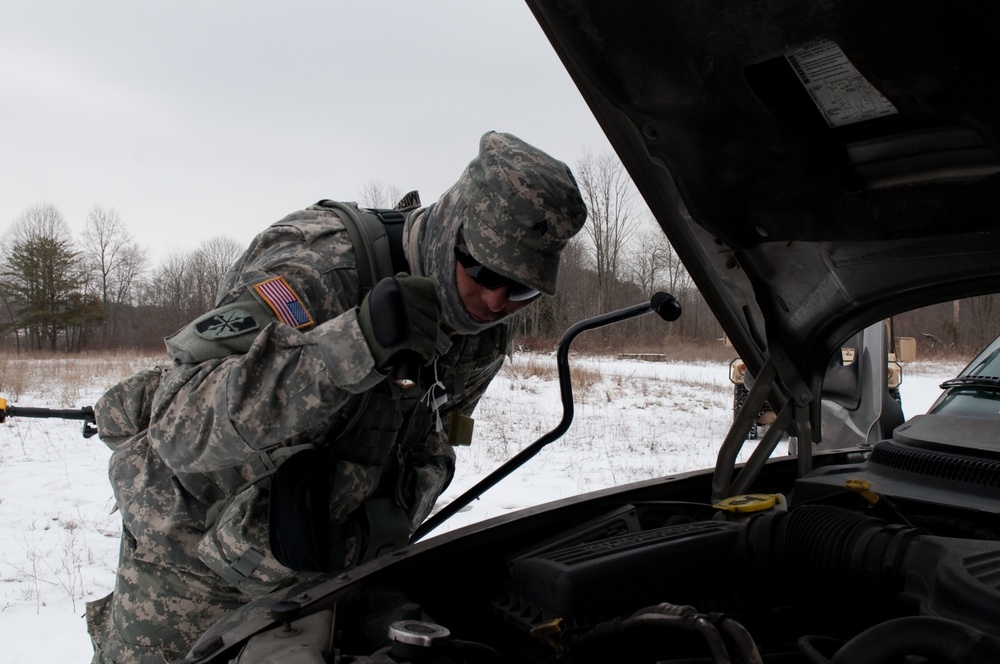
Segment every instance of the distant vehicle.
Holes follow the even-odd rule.
[[[981,418],[991,420],[1000,420],[1000,335],[981,351],[955,378],[945,381],[940,386],[943,392],[931,406],[926,414],[938,417]],[[1000,451],[1000,440],[990,448]],[[961,429],[953,430],[955,436],[963,436]]]
[[[903,364],[916,360],[916,344],[912,337],[895,338],[892,333],[893,325],[891,318],[883,322],[874,324],[851,336],[833,355],[827,368],[822,390],[825,427],[839,426],[846,430],[843,434],[829,436],[827,441],[820,445],[820,449],[832,449],[832,441],[841,446],[872,444],[891,433],[892,429],[903,421],[902,402],[899,389],[903,379]],[[729,363],[729,377],[734,386],[733,412],[734,420],[739,416],[754,381],[738,356]],[[777,417],[769,403],[766,402],[750,424],[747,440],[756,440]],[[885,393],[895,404],[885,398],[877,408],[867,407],[860,393],[864,390],[878,390],[880,385],[885,385]],[[795,454],[797,444],[792,436],[788,453]]]
[[[738,417],[744,406],[754,379],[747,372],[746,364],[738,357],[734,357],[729,364],[729,379],[733,385],[733,403],[732,408],[734,420]],[[762,427],[766,427],[774,421],[775,415],[773,410],[767,402],[758,410],[757,415],[750,424],[746,440],[758,440]],[[723,340],[726,346],[731,347],[727,336]]]

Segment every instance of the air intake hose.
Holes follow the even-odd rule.
[[[889,525],[878,519],[835,507],[817,505],[800,507],[792,511],[771,513],[749,521],[746,532],[746,558],[752,569],[759,571],[774,569],[804,568],[831,580],[872,584],[896,590],[901,589],[900,561],[909,543],[925,531],[907,526]]]
[[[795,584],[807,579],[848,587],[878,589],[899,594],[920,605],[920,613],[958,622],[983,634],[986,641],[995,646],[1000,622],[1000,590],[995,581],[996,570],[1000,570],[1000,542],[935,536],[919,528],[888,524],[878,519],[833,506],[805,505],[787,512],[770,513],[750,520],[746,527],[742,554],[750,572],[773,577]]]

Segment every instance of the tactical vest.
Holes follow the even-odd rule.
[[[511,329],[502,323],[477,335],[458,337],[453,347],[436,361],[435,366],[421,368],[416,386],[403,390],[387,380],[357,398],[344,411],[349,420],[335,424],[328,444],[331,458],[382,468],[378,489],[367,503],[369,540],[358,561],[368,560],[387,551],[404,546],[413,527],[428,515],[413,512],[419,483],[413,477],[428,460],[426,440],[436,425],[435,400],[466,396],[476,376],[492,376],[498,371],[511,345]],[[406,217],[399,211],[360,209],[352,205],[323,200],[318,205],[334,209],[345,224],[355,249],[363,295],[382,278],[409,271],[402,248],[402,227]],[[455,431],[445,432],[449,444],[467,444],[471,441],[456,439]]]

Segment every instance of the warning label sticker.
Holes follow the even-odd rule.
[[[822,40],[807,45],[787,55],[787,60],[830,127],[837,127],[897,113],[897,109],[856,69],[836,43],[828,40]]]

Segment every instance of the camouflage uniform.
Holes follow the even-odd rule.
[[[460,230],[474,256],[493,270],[546,293],[554,293],[559,252],[584,223],[585,208],[567,167],[512,136],[490,132],[481,139],[480,152],[455,186],[431,207],[409,214],[403,242],[412,273],[433,278],[441,304],[441,330],[435,363],[421,369],[417,387],[402,391],[377,370],[356,316],[363,296],[353,246],[339,214],[322,203],[290,215],[259,235],[224,279],[218,307],[166,340],[173,361],[147,399],[149,429],[116,443],[109,472],[124,524],[116,592],[88,606],[88,623],[95,646],[95,662],[127,664],[179,659],[208,626],[250,599],[287,586],[311,573],[339,570],[406,544],[406,537],[428,514],[454,473],[453,444],[466,443],[464,423],[511,349],[509,323],[482,324],[470,318],[456,292],[454,245]],[[301,519],[290,532],[305,533],[303,541],[275,541],[274,520]],[[111,425],[119,410],[98,407],[101,435],[111,444]],[[290,559],[307,562],[293,570],[282,562]],[[280,303],[267,289],[274,286],[284,294]]]

